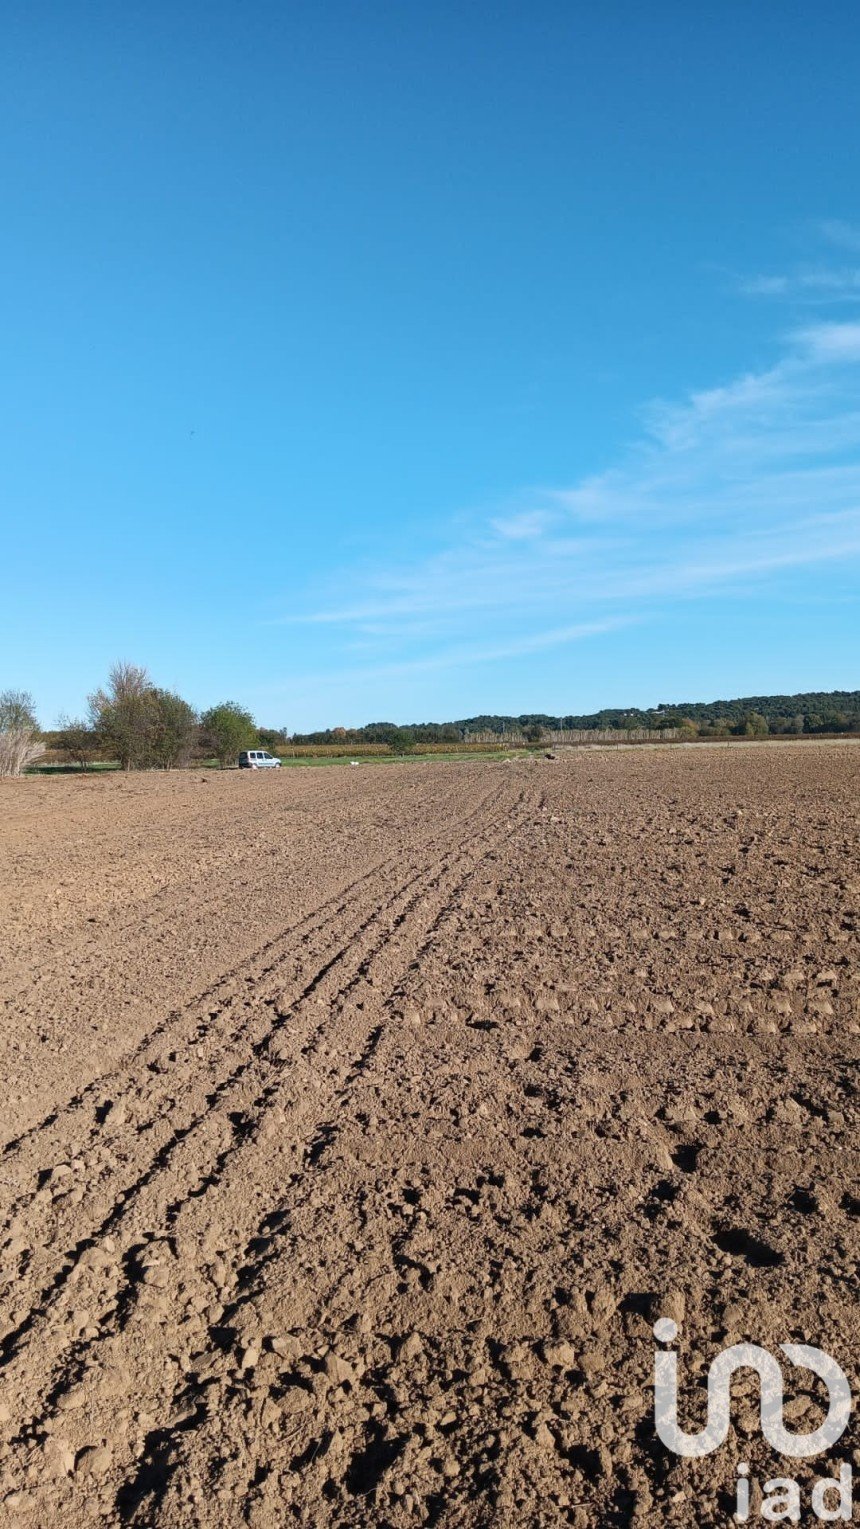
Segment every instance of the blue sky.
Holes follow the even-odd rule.
[[[134,660],[202,706],[229,696],[249,703],[261,722],[293,728],[529,710],[555,711],[860,684],[860,123],[856,87],[860,16],[852,3],[769,5],[424,3],[20,3],[10,0],[0,65],[3,597],[0,607],[0,684],[31,689],[44,724],[81,707],[116,657]]]

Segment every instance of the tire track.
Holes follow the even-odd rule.
[[[295,1167],[277,1204],[254,1222],[243,1204],[242,1185],[255,1177],[252,1156],[266,1150],[262,1135],[266,1117],[284,1084],[277,1078],[251,1103],[255,1117],[238,1142],[225,1153],[212,1187],[245,1211],[245,1230],[235,1278],[241,1294],[226,1307],[221,1323],[231,1325],[255,1293],[269,1263],[280,1253],[274,1235],[286,1228],[289,1212],[285,1207],[314,1193],[312,1183],[323,1158],[338,1138],[337,1116],[380,1047],[393,1002],[409,969],[416,968],[433,944],[481,862],[495,850],[509,820],[507,813],[499,812],[450,864],[446,864],[402,907],[388,936],[369,951],[347,987],[366,977],[382,950],[393,957],[392,943],[398,943],[395,973],[376,997],[375,1012],[366,1022],[360,1044],[353,1037],[352,1060],[338,1069],[326,1099],[316,1099],[302,1139],[288,1148]],[[99,1336],[98,1346],[112,1342],[130,1323],[146,1247],[160,1244],[189,1200],[169,1206],[162,1226],[148,1235],[150,1242],[130,1248],[128,1297],[118,1302],[118,1317]],[[81,1382],[83,1366],[93,1364],[92,1343],[71,1359],[47,1397],[46,1411],[39,1424],[50,1423],[68,1388]],[[145,1450],[143,1463],[120,1482],[118,1501],[122,1521],[129,1521],[152,1467]],[[207,1381],[196,1396],[182,1396],[182,1434],[193,1429],[208,1416],[203,1391],[214,1382],[214,1372],[208,1367]],[[438,888],[444,888],[441,907],[422,931],[415,931],[415,912]],[[173,1431],[169,1421],[151,1430],[151,1448],[162,1452]],[[229,1355],[223,1355],[223,1367],[230,1367]],[[319,1027],[317,1041],[328,1024]]]
[[[157,1054],[167,1044],[199,1045],[235,1008],[247,1003],[247,997],[231,990],[241,981],[254,988],[281,971],[297,939],[304,944],[334,926],[342,938],[344,918],[363,892],[373,890],[374,901],[378,901],[380,880],[403,875],[402,861],[393,856],[369,869],[293,926],[265,943],[178,1010],[172,1010],[113,1072],[106,1073],[42,1121],[5,1145],[2,1156],[13,1159],[11,1164],[4,1163],[4,1177],[7,1184],[9,1170],[28,1144],[45,1142],[45,1132],[57,1125],[58,1135],[48,1137],[42,1159],[56,1163],[66,1156],[79,1156],[102,1138],[101,1121],[95,1120],[84,1141],[59,1134],[60,1126],[78,1124],[66,1118],[91,1108],[95,1113],[107,1095],[118,1095],[111,1104],[125,1103],[128,1093],[137,1098],[141,1068],[149,1067],[161,1072],[163,1065]],[[9,1205],[5,1226],[32,1202],[33,1194],[27,1195]],[[462,820],[464,827],[481,816],[492,792]],[[430,837],[421,860],[410,867],[411,874],[418,874],[428,851],[432,854],[439,835]],[[222,1048],[229,1047],[235,1038],[232,1030],[221,1041]],[[196,1013],[206,1003],[215,1004],[204,1016]],[[347,938],[354,939],[361,931],[362,919]],[[161,1118],[155,1110],[152,1121],[144,1124],[144,1130]],[[28,1161],[24,1166],[28,1173],[34,1171]],[[193,1088],[196,1076],[187,1081]]]
[[[189,1013],[208,1001],[215,999],[224,988],[241,979],[247,970],[292,939],[315,932],[315,921],[323,914],[319,927],[332,923],[346,911],[349,898],[374,878],[387,872],[394,862],[393,858],[378,862],[358,878],[339,890],[295,924],[266,941],[233,967],[229,968],[212,983],[192,996],[180,1009],[170,1010],[163,1020],[156,1024],[113,1072],[102,1074],[79,1093],[70,1096],[65,1103],[6,1143],[0,1150],[0,1158],[15,1158],[33,1140],[41,1139],[43,1133],[69,1113],[85,1108],[111,1087],[111,1080],[125,1074],[132,1078],[135,1064],[142,1061],[155,1042],[169,1032],[169,1027],[188,1018]],[[270,966],[262,969],[261,976],[276,968],[279,960],[276,956]],[[228,996],[223,1002],[228,1004],[233,1000]]]
[[[219,871],[232,864],[232,856],[221,856],[209,846],[211,886],[201,885],[199,869],[184,880],[157,887],[135,904],[133,914],[125,918],[121,917],[121,906],[111,910],[109,932],[111,942],[116,943],[145,931],[148,943],[158,943],[163,930],[171,928],[178,914],[187,914],[190,905],[195,911],[195,926],[205,926],[223,907],[223,890],[217,879]],[[298,810],[308,819],[327,813],[339,801],[337,791],[330,791],[315,801],[312,815],[308,808],[300,809],[283,803],[283,816],[292,820]],[[106,851],[113,845],[115,834],[101,835],[101,841],[88,833],[88,856],[100,862],[107,857]],[[33,979],[19,988],[5,993],[2,1001],[11,1009],[33,1000]],[[161,838],[166,836],[163,822],[156,826],[149,820],[145,826],[149,847],[154,856]],[[172,839],[185,823],[185,813],[178,814],[167,836]],[[237,894],[254,881],[241,881],[231,886],[231,892]],[[344,894],[348,887],[332,894],[329,902]],[[379,868],[391,862],[384,855],[378,863]],[[39,1128],[33,1125],[22,1137]]]
[[[166,1103],[137,1129],[137,1139],[160,1125],[165,1138],[153,1154],[149,1169],[122,1192],[131,1194],[169,1160],[174,1150],[200,1120],[193,1117],[190,1121],[183,1119],[182,1106],[193,1100],[203,1077],[209,1082],[212,1064],[222,1054],[234,1051],[237,1040],[247,1043],[246,1058],[220,1079],[211,1079],[207,1102],[209,1108],[219,1101],[228,1088],[243,1076],[254,1054],[259,1055],[269,1045],[274,1034],[283,1027],[292,1011],[307,1000],[344,951],[342,912],[336,908],[327,923],[337,923],[337,942],[326,950],[324,959],[308,982],[291,996],[284,1015],[271,1016],[259,1034],[247,1033],[246,1012],[250,1002],[247,996],[239,1002],[241,1030],[228,1033],[215,1056],[205,1056],[184,1081],[180,1098],[170,1091],[171,1081],[168,1071],[159,1065],[158,1082],[166,1091]],[[346,948],[362,937],[370,926],[381,919],[425,872],[418,871],[397,887],[391,896],[369,914],[358,904],[364,915],[351,931]],[[80,1235],[81,1209],[77,1206],[58,1214],[54,1205],[45,1203],[45,1218],[54,1215],[54,1241],[66,1231],[66,1222],[72,1222],[77,1233],[76,1245],[86,1241]],[[282,953],[263,970],[262,976],[277,972],[284,959]],[[73,1149],[72,1153],[83,1151],[97,1139],[99,1133],[94,1129],[83,1148]],[[229,1018],[236,1006],[231,1001],[221,1017]],[[128,1086],[134,1095],[136,1088],[133,1077]],[[4,1343],[8,1346],[8,1333]]]
[[[283,1014],[275,1011],[264,1034],[251,1047],[250,1053],[226,1073],[207,1097],[207,1107],[184,1125],[177,1128],[140,1175],[123,1190],[98,1225],[64,1254],[58,1269],[42,1290],[35,1304],[2,1340],[2,1363],[10,1363],[48,1318],[86,1251],[119,1228],[133,1207],[167,1170],[180,1171],[175,1159],[192,1158],[189,1167],[197,1178],[186,1184],[184,1195],[205,1194],[219,1179],[229,1158],[240,1148],[245,1132],[216,1155],[206,1173],[201,1175],[192,1153],[193,1138],[207,1127],[210,1135],[216,1111],[222,1120],[229,1115],[229,1105],[242,1101],[233,1094],[255,1062],[266,1068],[284,1066],[268,1053],[273,1039],[289,1023],[348,956],[356,940],[364,942],[370,932],[381,927],[381,932],[359,958],[354,971],[336,987],[328,1003],[341,1006],[366,974],[395,932],[409,920],[422,900],[443,880],[449,868],[446,863],[441,870],[425,869],[410,877],[383,905],[365,918],[345,947],[342,939]],[[486,835],[488,824],[483,810],[487,797],[467,821],[484,816],[482,831],[472,836],[458,852],[457,863],[469,858],[473,845]],[[310,1054],[331,1021],[326,1017],[316,1026],[302,1051]],[[269,1108],[278,1085],[274,1084],[254,1102],[261,1108]],[[501,825],[509,812],[502,807],[492,821]],[[172,1202],[177,1210],[182,1201],[182,1194]],[[267,999],[267,1007],[274,1010],[274,1000]]]

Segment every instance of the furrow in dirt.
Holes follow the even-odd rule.
[[[15,1355],[22,1341],[29,1338],[48,1305],[61,1326],[67,1315],[58,1299],[95,1240],[118,1233],[133,1207],[135,1225],[144,1220],[152,1200],[160,1210],[162,1177],[169,1173],[171,1186],[187,1172],[193,1177],[185,1193],[199,1198],[219,1179],[226,1163],[251,1131],[254,1112],[274,1106],[278,1083],[270,1082],[252,1101],[248,1114],[240,1107],[251,1089],[284,1066],[283,1058],[271,1055],[272,1041],[284,1027],[290,1026],[289,1049],[312,1057],[319,1039],[329,1027],[332,1010],[341,1008],[359,983],[369,983],[374,961],[403,925],[407,931],[417,908],[425,903],[449,869],[443,860],[442,868],[412,876],[388,902],[364,919],[346,949],[340,943],[299,994],[282,995],[277,1008],[271,998],[265,1006],[257,999],[266,1026],[248,1048],[246,1025],[240,1033],[242,1057],[219,1082],[205,1074],[205,1110],[179,1126],[174,1125],[173,1134],[135,1181],[124,1190],[91,1233],[68,1250],[34,1310],[28,1312],[5,1339],[6,1358]],[[199,1160],[200,1136],[205,1138],[203,1149],[225,1131],[230,1122],[229,1140],[206,1170]],[[81,1214],[90,1208],[85,1200],[68,1218],[80,1228]],[[170,1224],[183,1198],[180,1193],[167,1208],[167,1219]],[[456,862],[467,860],[474,851],[469,841],[457,853]],[[321,1020],[311,1006],[313,1001],[324,1006],[325,1016]],[[478,839],[493,825],[483,820]],[[310,1022],[310,1033],[301,1025],[305,1016]],[[256,1000],[245,1001],[253,1010]],[[62,1244],[61,1234],[51,1240]],[[142,1206],[136,1203],[148,1192]]]
[[[318,966],[336,958],[344,940],[354,939],[369,917],[378,915],[389,897],[403,891],[403,875],[418,874],[419,862],[406,867],[394,858],[373,868],[294,927],[266,943],[247,961],[225,973],[219,981],[181,1010],[169,1013],[118,1070],[109,1071],[62,1109],[5,1148],[7,1156],[17,1160],[26,1144],[31,1144],[17,1173],[22,1184],[51,1170],[47,1166],[84,1154],[93,1143],[104,1139],[106,1123],[111,1137],[124,1122],[129,1098],[134,1099],[138,1133],[150,1131],[163,1113],[174,1111],[177,1092],[189,1095],[214,1064],[216,1051],[233,1047],[236,1029],[245,1025],[251,990],[258,997],[270,990],[289,1003],[288,990],[283,988],[287,964],[293,962],[292,983],[296,998],[301,996],[302,983],[312,984]],[[175,1051],[192,1047],[189,1070],[175,1084]],[[15,1167],[8,1160],[4,1165],[4,1183],[10,1188],[15,1181]],[[464,833],[484,804],[461,822]],[[425,857],[434,858],[434,840],[429,840]],[[19,1214],[24,1204],[12,1202],[11,1215]],[[81,1127],[91,1110],[89,1132]],[[319,938],[334,935],[317,950]],[[147,1087],[141,1091],[141,1075],[147,1078]],[[268,977],[274,979],[264,991],[262,985]]]
[[[26,786],[3,822],[31,921],[0,911],[15,962],[39,952],[43,981],[3,1040],[12,1086],[2,1190],[10,1211],[0,1245],[8,1361],[0,1370],[0,1519],[16,1529],[96,1523],[138,1528],[377,1529],[664,1525],[717,1527],[731,1517],[735,1459],[760,1483],[775,1467],[760,1426],[753,1377],[737,1376],[728,1445],[700,1462],[673,1456],[654,1435],[650,1387],[657,1316],[676,1321],[683,1425],[701,1426],[701,1382],[713,1357],[731,1342],[813,1342],[837,1360],[860,1395],[854,1338],[860,1259],[860,905],[857,749],[809,747],[595,753],[533,762],[341,772],[322,781],[154,780]],[[785,1365],[788,1419],[801,1432],[820,1422],[822,1396],[807,1374]],[[806,1504],[816,1477],[860,1456],[855,1420],[822,1461],[791,1461]],[[147,994],[130,995],[99,912],[99,885],[131,952],[126,983],[152,973]]]

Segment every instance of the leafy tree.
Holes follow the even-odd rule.
[[[331,731],[327,736],[327,741],[338,742],[346,738],[350,741],[388,744],[394,753],[408,753],[414,745],[415,737],[412,728],[404,728],[390,722],[376,722],[356,730],[337,730],[337,736]]]
[[[751,737],[765,737],[769,732],[768,722],[762,714],[755,711],[747,711],[733,730],[737,735]]]
[[[415,743],[414,735],[410,729],[394,726],[390,730],[387,742],[395,755],[404,755],[410,753],[414,749]]]
[[[59,720],[55,746],[64,752],[71,762],[77,764],[85,771],[99,752],[99,739],[94,729],[84,719],[61,716]]]
[[[390,745],[392,739],[398,731],[397,725],[391,722],[382,721],[367,724],[358,731],[365,741],[372,743],[385,743]]]
[[[141,768],[150,762],[155,739],[158,712],[154,690],[146,668],[119,661],[110,670],[107,690],[99,689],[88,698],[88,707],[92,726],[107,753],[118,760],[123,769]]]
[[[252,715],[236,703],[227,701],[210,708],[201,719],[201,725],[206,743],[222,767],[244,750],[258,746],[258,734]]]
[[[162,689],[153,689],[152,696],[154,715],[151,745],[151,762],[165,770],[187,764],[193,751],[197,737],[198,722],[196,714],[190,704],[177,694]]]
[[[285,731],[267,728],[258,728],[257,733],[260,746],[277,756],[287,745],[288,741]]]
[[[8,690],[0,693],[0,776],[17,776],[44,752],[44,746],[39,737],[38,726],[31,695],[27,692]]]

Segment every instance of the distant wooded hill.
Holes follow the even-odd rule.
[[[371,723],[356,729],[337,728],[294,736],[295,743],[392,742],[408,734],[416,741],[452,742],[491,736],[538,737],[544,733],[602,729],[631,730],[687,727],[700,735],[823,733],[860,731],[860,690],[745,697],[712,701],[661,702],[652,709],[608,708],[589,714],[550,715],[533,713],[514,716],[482,715],[444,723],[414,723],[405,728],[389,722]]]

